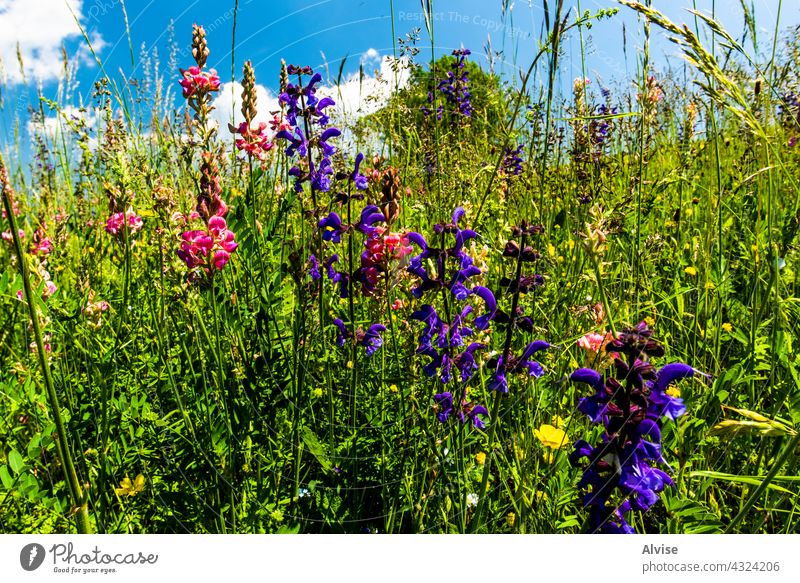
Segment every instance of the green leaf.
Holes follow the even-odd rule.
[[[304,427],[301,434],[302,439],[309,451],[322,466],[324,471],[328,472],[332,470],[333,464],[329,458],[325,447],[309,427]]]
[[[760,486],[765,476],[744,476],[711,471],[694,471],[689,474],[689,477],[702,477],[729,482],[740,483],[756,486]],[[796,496],[798,494],[771,482],[767,487],[791,496]],[[790,478],[798,478],[796,477],[786,477],[783,479]]]
[[[9,490],[13,488],[15,481],[11,476],[8,469],[7,465],[2,465],[0,468],[0,481],[5,489]]]
[[[23,469],[25,465],[22,457],[20,453],[15,450],[11,450],[8,456],[8,463],[11,470],[14,474],[19,474]]]

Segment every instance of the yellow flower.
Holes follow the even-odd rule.
[[[684,269],[685,273],[691,276],[697,276],[697,271],[695,267],[689,266]]]
[[[133,483],[128,476],[124,477],[122,480],[119,488],[115,488],[115,493],[119,496],[127,496],[131,497],[136,495],[144,489],[145,483],[144,475],[140,474],[135,477]]]
[[[475,460],[478,465],[484,465],[486,459],[486,455],[484,452],[480,452],[475,455]]]
[[[675,398],[679,398],[681,396],[681,392],[679,388],[677,386],[671,385],[667,388],[666,392],[668,396]]]
[[[538,429],[534,430],[534,433],[537,439],[546,447],[553,449],[559,449],[567,444],[567,434],[561,429],[548,424],[544,424]]]
[[[312,390],[312,392],[313,396],[317,398],[322,397],[324,392],[322,388],[318,387]]]
[[[513,512],[509,512],[507,515],[506,519],[507,525],[512,528],[515,524],[516,518],[516,514]]]
[[[346,367],[349,369],[352,369],[354,365],[353,366],[353,361],[349,361],[346,363]]]
[[[721,327],[723,331],[724,331],[728,333],[732,332],[733,328],[732,324],[728,322],[724,323],[723,323]]]
[[[398,391],[398,388],[396,384],[392,384],[389,388],[390,392],[395,393],[399,392]]]
[[[514,448],[516,458],[520,461],[524,460],[525,454],[524,450],[517,445],[515,443]]]

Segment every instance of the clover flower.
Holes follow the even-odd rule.
[[[659,422],[663,417],[674,420],[686,412],[685,403],[668,388],[673,381],[693,376],[698,371],[683,363],[671,363],[657,370],[650,362],[650,358],[664,355],[664,348],[652,338],[652,332],[643,321],[637,326],[623,330],[618,337],[606,343],[607,349],[617,353],[611,374],[603,375],[594,369],[582,368],[572,373],[571,380],[589,385],[595,393],[580,399],[578,409],[589,417],[592,423],[601,423],[605,430],[598,445],[592,445],[584,440],[577,440],[569,461],[577,467],[584,458],[588,460],[578,487],[587,491],[583,498],[584,506],[589,508],[588,527],[591,532],[610,533],[635,533],[624,516],[631,510],[649,511],[665,487],[674,485],[668,474],[653,465],[664,462]]]

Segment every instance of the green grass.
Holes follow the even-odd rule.
[[[4,199],[26,238],[0,244],[0,532],[460,532],[583,533],[587,517],[577,487],[581,472],[567,461],[575,439],[598,440],[601,430],[575,408],[588,389],[566,378],[589,357],[575,343],[583,335],[647,321],[667,352],[656,364],[682,361],[707,374],[679,384],[688,414],[662,424],[664,455],[675,483],[649,513],[631,513],[628,520],[640,532],[797,533],[799,389],[796,343],[800,313],[797,271],[799,221],[797,111],[781,107],[781,95],[798,90],[796,38],[762,64],[711,22],[696,25],[715,37],[714,45],[640,7],[653,31],[664,26],[694,61],[695,85],[655,74],[645,52],[636,86],[602,96],[596,83],[565,97],[558,92],[559,43],[606,15],[571,15],[556,1],[538,55],[520,85],[509,85],[470,64],[473,117],[454,116],[438,91],[432,107],[445,106],[441,121],[421,113],[431,81],[430,63],[372,117],[346,122],[355,145],[334,155],[335,170],[349,174],[357,150],[368,154],[361,170],[370,178],[365,201],[334,202],[333,192],[352,192],[345,178],[328,192],[294,190],[284,146],[278,143],[263,162],[235,159],[226,127],[217,140],[197,122],[167,115],[168,103],[145,103],[107,83],[96,88],[98,133],[61,115],[59,139],[40,134],[36,143],[42,166],[18,163],[20,155],[6,148]],[[496,323],[475,337],[486,344],[468,394],[492,412],[486,429],[437,421],[433,399],[443,384],[421,372],[428,359],[414,354],[422,324],[409,316],[425,302],[449,311],[463,306],[443,291],[416,300],[409,291],[419,280],[406,270],[407,260],[392,263],[370,296],[353,283],[349,299],[339,299],[334,283],[308,277],[308,256],[339,253],[338,269],[359,265],[364,236],[351,229],[338,245],[323,240],[316,222],[333,210],[355,223],[365,203],[380,204],[390,190],[399,207],[392,231],[416,230],[433,242],[435,223],[448,222],[455,206],[465,207],[463,223],[480,233],[469,253],[486,268],[472,282],[492,289],[506,312],[518,303],[533,320],[533,331],[508,334]],[[213,152],[238,249],[211,281],[193,282],[176,254],[184,228],[172,216],[195,208],[203,150]],[[515,262],[501,255],[513,227],[523,221],[546,227],[532,242],[542,256],[532,267],[546,282],[529,294],[502,293],[501,279],[515,275]],[[539,354],[546,373],[539,379],[510,374],[508,396],[489,391],[489,356],[518,351],[536,337],[557,347]],[[381,348],[368,358],[362,346],[335,344],[337,316],[351,331],[379,322],[387,327]],[[144,219],[142,231],[105,232],[111,202],[119,211],[130,207]],[[548,450],[534,431],[559,416],[569,441],[561,450]],[[503,172],[503,152],[524,143],[521,175]],[[38,229],[54,243],[48,255],[30,253],[33,234]],[[604,144],[591,141],[603,122],[610,124]],[[437,80],[454,60],[441,58],[434,67]],[[59,288],[48,300],[41,299],[48,278]],[[49,102],[40,111],[58,114],[59,105]],[[146,106],[159,114],[152,124]]]

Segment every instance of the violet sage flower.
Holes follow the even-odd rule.
[[[570,457],[571,464],[577,466],[586,458],[583,475],[578,487],[587,491],[582,500],[589,511],[587,527],[590,532],[609,533],[635,533],[624,516],[631,510],[648,511],[658,500],[658,495],[668,486],[674,485],[669,475],[654,464],[665,463],[662,451],[660,421],[665,418],[674,420],[687,411],[684,403],[669,387],[676,380],[692,377],[698,371],[683,363],[671,363],[657,370],[650,362],[651,357],[663,356],[664,348],[652,339],[652,333],[643,322],[635,327],[626,329],[614,340],[608,342],[608,349],[618,354],[610,373],[603,375],[593,369],[581,368],[572,373],[571,380],[589,385],[595,393],[580,399],[578,409],[587,415],[592,423],[602,424],[605,430],[598,445],[594,446],[584,440],[578,440]]]

